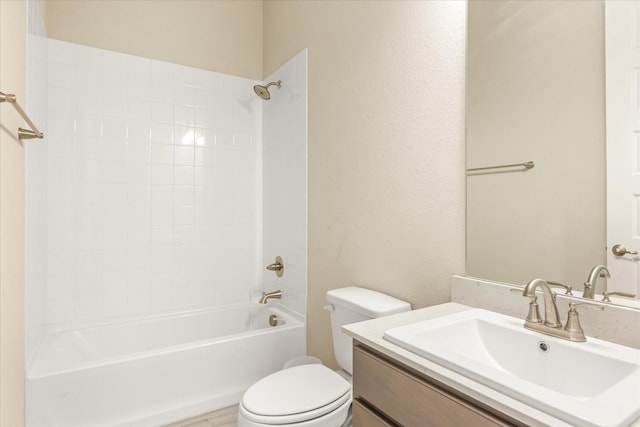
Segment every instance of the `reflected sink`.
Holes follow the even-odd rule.
[[[524,329],[524,320],[480,309],[470,310],[388,330],[384,334],[385,339],[407,350],[576,426],[627,426],[640,416],[640,350],[635,349],[592,338],[582,343],[571,342]]]

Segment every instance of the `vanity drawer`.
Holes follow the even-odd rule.
[[[353,376],[354,400],[364,402],[365,406],[371,406],[399,425],[410,427],[414,426],[427,427],[460,426],[489,427],[513,425],[449,392],[434,385],[403,368],[382,358],[360,345],[355,345],[353,355]],[[361,423],[354,417],[354,427],[368,427],[367,423]]]
[[[376,414],[364,405],[358,400],[353,400],[353,426],[380,427],[395,427],[394,425],[389,423],[385,420]]]

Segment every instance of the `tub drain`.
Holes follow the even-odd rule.
[[[273,327],[278,325],[278,319],[277,315],[273,314],[269,316],[269,325]]]

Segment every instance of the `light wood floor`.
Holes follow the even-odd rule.
[[[230,407],[181,421],[165,426],[166,427],[237,427],[237,422],[238,404]],[[342,427],[352,427],[351,412]]]
[[[181,421],[165,426],[166,427],[237,427],[237,420],[238,406],[235,405],[230,407]]]

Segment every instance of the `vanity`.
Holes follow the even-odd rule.
[[[565,427],[579,425],[578,421],[569,422],[542,410],[525,403],[528,399],[518,398],[512,393],[498,391],[496,387],[491,387],[445,366],[446,363],[437,363],[390,341],[384,334],[395,330],[400,331],[428,321],[435,321],[456,316],[463,317],[475,310],[471,307],[453,302],[345,326],[342,330],[354,339],[353,406],[354,426],[502,426],[556,426]],[[624,424],[636,427],[640,426],[640,419]],[[521,355],[514,351],[512,357],[516,361]],[[469,343],[469,352],[474,352],[473,343]],[[540,343],[546,340],[545,335],[540,334]]]
[[[355,426],[427,425],[424,420],[431,420],[434,425],[445,425],[454,426],[469,425],[481,427],[500,426],[523,426],[525,425],[470,398],[418,371],[359,342],[354,345],[354,394],[353,413]]]

